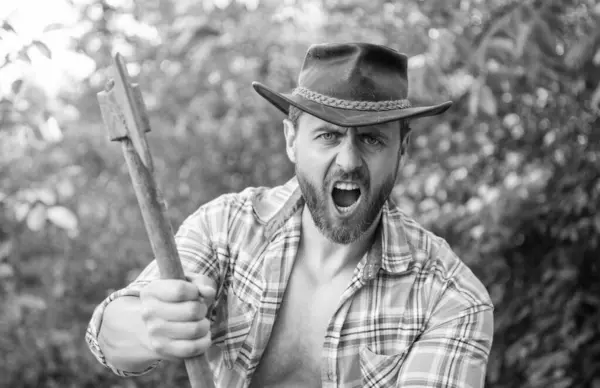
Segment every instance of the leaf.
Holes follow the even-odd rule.
[[[20,222],[24,220],[27,216],[29,212],[30,208],[30,207],[29,203],[18,202],[14,207],[15,217],[18,222]]]
[[[13,244],[12,239],[10,239],[0,242],[0,261],[4,260],[5,258],[9,256],[12,251],[13,247]]]
[[[510,39],[504,38],[495,38],[491,39],[488,45],[488,50],[491,49],[500,50],[512,54],[514,53],[515,49],[514,43]]]
[[[4,21],[4,23],[2,25],[2,29],[6,30],[4,31],[12,32],[16,34],[16,32],[12,26],[11,24],[6,21]]]
[[[53,23],[48,25],[43,29],[43,31],[44,33],[65,28],[65,25],[60,23]]]
[[[35,190],[35,193],[36,199],[42,202],[46,205],[50,206],[55,204],[56,202],[56,195],[51,189],[47,188],[43,188]]]
[[[25,62],[29,63],[30,64],[32,63],[31,59],[29,56],[29,55],[25,49],[24,49],[19,52],[17,57]]]
[[[516,39],[515,50],[515,55],[518,59],[523,55],[524,49],[532,30],[532,26],[531,23],[526,23],[528,24],[521,25],[518,31],[518,34]]]
[[[497,113],[497,105],[496,98],[491,90],[488,85],[483,85],[481,89],[480,94],[479,105],[482,111],[490,116],[495,116]]]
[[[557,40],[550,27],[543,19],[538,18],[535,23],[533,27],[532,35],[541,51],[545,54],[551,57],[556,57],[556,44]]]
[[[473,81],[471,85],[468,106],[469,115],[472,116],[476,115],[478,110],[481,87],[481,83],[482,85],[481,78]]]
[[[582,67],[586,61],[593,57],[594,53],[593,49],[596,41],[596,35],[591,35],[573,44],[566,54],[564,58],[564,62],[567,67],[573,70],[576,70]]]
[[[68,345],[72,340],[72,333],[68,330],[66,330],[52,329],[49,334],[49,337],[52,343],[64,346]]]
[[[62,200],[65,200],[71,198],[75,193],[75,188],[72,182],[68,179],[64,179],[57,183],[56,188],[58,194]]]
[[[65,207],[61,206],[54,206],[47,209],[47,214],[48,220],[58,227],[64,229],[68,231],[76,231],[78,227],[78,220],[76,215],[69,209]]]
[[[203,25],[201,26],[196,28],[193,38],[197,41],[198,40],[213,36],[217,36],[221,35],[221,31],[211,26],[207,25]]]
[[[446,88],[450,93],[453,98],[457,99],[461,97],[468,92],[474,81],[474,77],[462,69],[446,78]]]
[[[52,54],[51,51],[46,44],[38,40],[34,40],[32,43],[43,55],[50,59],[52,58]]]
[[[8,264],[4,263],[0,263],[0,279],[5,279],[10,278],[14,276],[14,270],[12,266]]]
[[[24,83],[25,82],[21,79],[16,79],[11,85],[11,89],[14,95],[18,94],[20,90],[21,90]]]
[[[38,204],[32,209],[28,212],[26,223],[30,230],[35,231],[40,231],[44,226],[47,218],[47,214],[46,207],[40,204]]]
[[[28,294],[23,294],[18,296],[17,301],[18,305],[22,308],[27,308],[33,310],[42,310],[46,309],[47,305],[44,299],[34,295]]]
[[[591,108],[598,114],[600,114],[600,82],[599,82],[596,89],[595,90],[592,95],[590,101]]]

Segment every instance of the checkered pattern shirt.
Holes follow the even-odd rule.
[[[468,388],[483,387],[488,357],[492,343],[493,327],[493,306],[487,291],[466,265],[455,255],[444,240],[427,231],[401,212],[388,200],[383,209],[382,219],[374,244],[358,264],[331,320],[324,339],[321,363],[323,387],[425,387]],[[218,285],[216,300],[211,312],[213,345],[207,353],[217,387],[238,388],[247,387],[266,347],[285,291],[300,240],[302,197],[295,178],[281,186],[273,188],[250,188],[238,193],[224,195],[204,205],[184,221],[175,237],[185,271],[209,275]],[[95,310],[86,334],[87,343],[98,360],[117,374],[124,376],[146,373],[157,365],[140,372],[121,371],[108,364],[98,344],[98,333],[101,327],[103,311],[110,302],[121,296],[139,296],[139,290],[150,281],[159,277],[157,266],[153,261],[130,285],[111,294]]]

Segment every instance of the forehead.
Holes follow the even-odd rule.
[[[307,113],[302,113],[298,120],[298,129],[306,133],[309,133],[313,131],[324,130],[332,130],[341,132],[345,132],[350,128],[346,127],[342,127],[328,122]],[[356,129],[358,133],[380,133],[392,137],[400,133],[399,129],[400,127],[397,121],[374,125],[358,127]]]

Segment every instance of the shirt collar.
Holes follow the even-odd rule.
[[[363,269],[363,275],[368,279],[373,278],[380,268],[390,273],[400,273],[405,271],[409,266],[413,258],[405,227],[406,217],[390,198],[384,205],[379,226],[376,231],[376,239],[368,254],[367,261]],[[258,219],[265,227],[264,231],[265,237],[269,240],[278,232],[289,218],[303,207],[305,202],[295,176],[283,185],[272,189],[258,192],[253,199],[253,206],[254,212]]]

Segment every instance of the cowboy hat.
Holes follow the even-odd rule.
[[[412,119],[428,116],[438,115],[444,112],[453,104],[450,100],[433,106],[412,106],[408,99],[407,56],[385,46],[366,43],[330,43],[311,45],[306,54],[298,80],[298,86],[290,93],[280,93],[258,82],[252,82],[255,91],[284,113],[288,114],[290,105],[330,123],[341,126],[365,126],[403,119]]]

